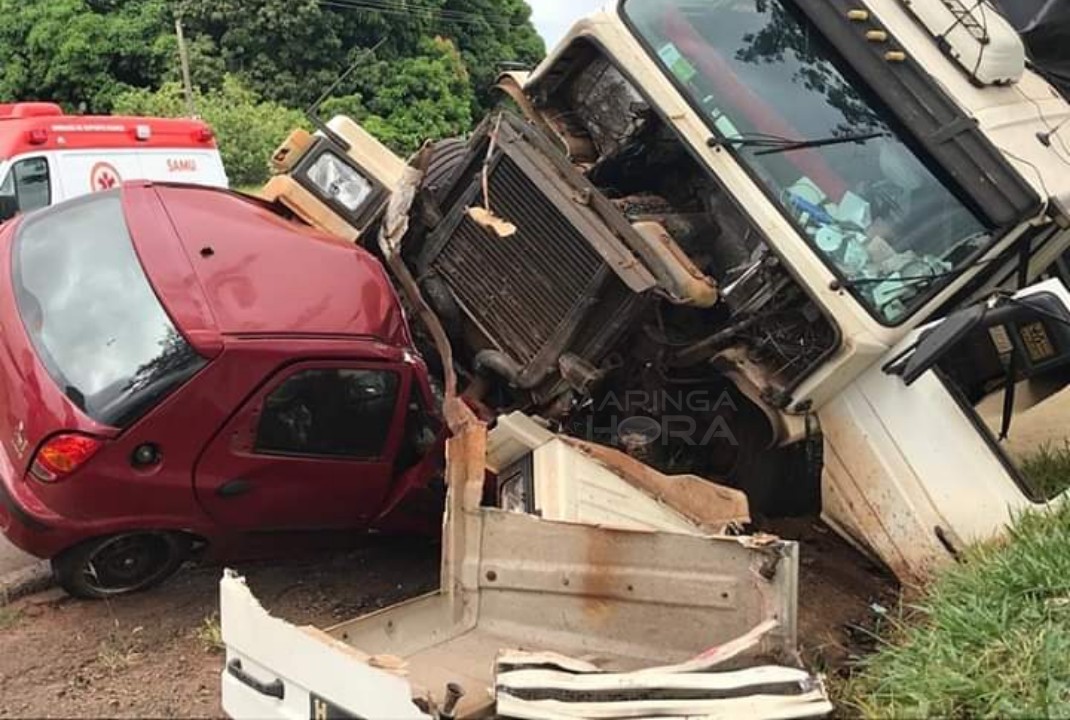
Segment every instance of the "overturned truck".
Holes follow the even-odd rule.
[[[1025,46],[1011,25],[988,3],[851,2],[629,0],[580,22],[535,72],[505,74],[499,84],[507,100],[469,139],[432,143],[406,164],[347,118],[335,118],[314,135],[296,131],[272,158],[277,174],[262,193],[285,213],[367,246],[389,266],[440,380],[446,406],[473,408],[487,421],[514,410],[537,416],[556,434],[606,447],[665,476],[699,476],[744,490],[755,516],[819,511],[832,527],[906,581],[921,580],[972,542],[997,534],[1016,513],[1052,499],[1021,474],[1013,438],[1030,412],[1065,401],[1070,359],[1070,295],[1060,281],[1035,282],[1070,243],[1070,151],[1059,133],[1070,126],[1070,105],[1046,79],[1027,67]],[[424,660],[454,619],[429,620],[420,611],[414,636],[393,637],[373,619],[333,636],[367,652]],[[496,473],[498,507],[533,515],[543,510],[532,470]],[[475,548],[458,560],[458,515],[447,515],[445,556],[482,573],[481,590],[493,584]],[[249,602],[233,577],[224,581],[224,634],[232,607]],[[255,656],[248,645],[232,652],[246,678],[261,683],[240,666]],[[460,583],[455,570],[444,573],[444,591]],[[484,651],[479,682],[492,684]],[[691,648],[676,647],[665,655],[676,662]],[[741,636],[761,617],[731,629]],[[734,635],[718,626],[717,643]]]
[[[564,433],[619,447],[666,473],[694,473],[743,488],[756,514],[806,511],[821,504],[828,521],[905,577],[924,575],[931,562],[1002,525],[1012,511],[1040,500],[999,446],[1007,386],[1029,385],[1011,404],[1023,411],[1061,389],[1063,323],[1049,315],[1001,321],[1003,330],[969,333],[944,355],[932,388],[907,388],[886,365],[928,322],[1029,286],[1069,245],[1070,156],[1059,135],[1070,106],[1044,78],[1027,69],[1023,41],[993,8],[936,2],[931,9],[886,2],[659,3],[631,0],[581,22],[533,74],[507,74],[500,81],[511,107],[488,117],[471,138],[430,144],[408,167],[352,122],[338,117],[315,136],[297,132],[278,152],[266,195],[300,218],[374,248],[392,268],[412,311],[445,330],[465,398],[493,414],[518,408],[551,420]],[[962,497],[993,512],[958,515],[935,497]],[[938,429],[919,424],[943,403]],[[441,357],[426,331],[427,357]],[[936,429],[966,438],[943,442]],[[904,518],[900,527],[876,519]]]

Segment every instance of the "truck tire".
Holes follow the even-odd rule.
[[[467,141],[461,138],[450,138],[432,143],[430,151],[431,155],[421,188],[431,193],[436,202],[441,202],[449,189],[467,154],[469,148]]]
[[[739,412],[730,421],[736,453],[730,468],[723,468],[721,476],[725,483],[747,493],[752,516],[771,518],[806,516],[820,511],[820,484],[814,480],[815,474],[809,471],[805,443],[784,447],[769,447],[771,431],[761,411],[746,399],[738,398]]]
[[[162,582],[175,573],[189,555],[190,544],[187,538],[177,533],[158,531],[139,531],[102,537],[86,541],[69,549],[52,559],[51,563],[54,577],[59,585],[72,596],[84,599],[101,599],[146,590]]]
[[[815,476],[808,468],[803,443],[794,446],[757,450],[742,460],[732,484],[747,493],[753,516],[767,518],[804,517],[820,513],[821,503],[819,475]]]

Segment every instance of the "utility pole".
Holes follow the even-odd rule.
[[[175,21],[175,27],[177,38],[180,58],[182,75],[188,113],[189,117],[196,117],[196,109],[191,80],[188,51],[184,36],[182,23],[180,18],[176,16]]]

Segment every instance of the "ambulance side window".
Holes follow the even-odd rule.
[[[51,200],[50,180],[47,160],[41,156],[16,161],[0,186],[0,220],[6,220],[18,213],[24,213],[49,205]]]

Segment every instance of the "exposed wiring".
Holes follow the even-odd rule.
[[[1051,138],[1057,140],[1066,156],[1055,150],[1054,154],[1064,164],[1070,165],[1070,150],[1061,136],[1059,132],[1070,120],[1070,118],[1064,119],[1057,125],[1053,125],[1044,112],[1043,108],[1037,100],[1024,92],[1019,86],[1015,84],[1015,91],[1036,108],[1038,118],[1047,129],[1047,133],[1038,133],[1038,139],[1043,143],[1042,135],[1046,135],[1049,141],[1045,144],[1053,150],[1057,149],[1051,146]]]
[[[982,38],[979,39],[980,43],[980,48],[975,66],[973,72],[974,76],[978,75],[985,56],[985,53],[991,41],[988,25],[988,19],[986,9],[987,4],[985,0],[979,0],[970,13],[972,17],[974,11],[980,10],[982,21]]]
[[[1040,215],[1047,215],[1050,205],[1052,197],[1044,179],[1042,172],[1034,163],[1011,152],[1002,147],[996,146],[999,151],[1008,157],[1031,168],[1036,175],[1043,192],[1044,197],[1042,209]]]
[[[946,30],[935,38],[939,43],[947,41],[947,36],[957,28],[962,26],[970,33],[970,28],[966,22],[967,18],[971,20],[981,32],[981,36],[976,38],[980,46],[977,61],[972,72],[974,76],[978,74],[987,48],[990,42],[987,14],[985,10],[987,0],[978,0],[973,7],[968,9],[960,0],[952,0],[959,7],[958,11],[951,7],[951,2],[944,2],[945,6],[956,18],[955,22]],[[975,14],[979,10],[983,22],[978,23]]]

